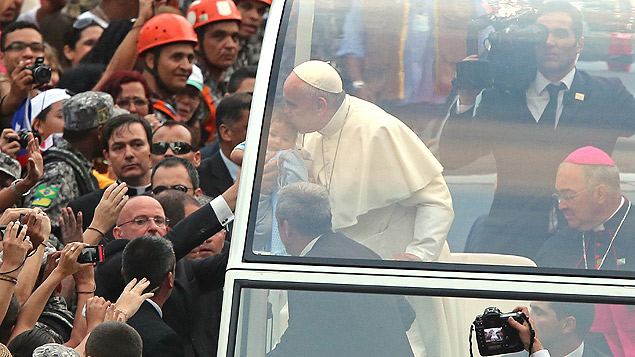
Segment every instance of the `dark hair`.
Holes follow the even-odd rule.
[[[173,227],[185,218],[185,208],[188,204],[198,206],[196,207],[201,207],[201,206],[196,197],[180,191],[174,190],[165,190],[154,197],[161,205],[167,218],[169,219],[169,226]]]
[[[558,320],[571,316],[576,319],[576,325],[575,332],[582,341],[588,333],[594,320],[595,314],[595,306],[592,304],[563,302],[549,302],[549,307],[555,311]]]
[[[181,157],[167,157],[158,162],[153,168],[151,175],[151,181],[154,185],[154,177],[156,172],[160,167],[164,167],[168,168],[181,166],[185,167],[191,182],[194,190],[200,188],[200,179],[196,167],[189,161]]]
[[[15,31],[23,29],[33,29],[37,31],[40,35],[42,34],[38,26],[30,22],[22,21],[17,21],[10,24],[2,30],[0,37],[0,47],[3,53],[6,48],[6,39],[7,35]]]
[[[108,321],[101,324],[94,328],[87,340],[85,347],[86,355],[93,357],[106,357],[110,356],[127,357],[142,357],[142,340],[138,332],[132,327],[123,322],[115,321]]]
[[[200,139],[193,131],[190,127],[182,122],[177,121],[173,120],[168,120],[156,129],[154,130],[153,135],[159,130],[164,127],[168,127],[169,128],[177,126],[181,126],[188,130],[190,134],[191,138],[191,142],[189,143],[194,149],[195,150],[199,150],[200,140]]]
[[[251,106],[252,94],[248,93],[235,93],[221,100],[216,110],[216,131],[218,132],[221,124],[225,124],[227,127],[232,128],[242,119],[243,111],[245,110],[249,111]]]
[[[123,250],[122,259],[122,265],[125,281],[127,283],[134,278],[138,280],[145,278],[149,280],[150,284],[144,292],[153,291],[161,285],[170,272],[174,272],[176,260],[172,244],[169,240],[151,235],[144,236],[135,238],[129,242]]]
[[[278,203],[276,209],[276,216],[279,221],[288,221],[291,226],[304,236],[316,237],[331,231],[332,227],[332,216],[330,206],[328,193],[325,188],[315,184],[306,182],[297,182],[286,186],[279,190],[278,195]]]
[[[148,145],[150,145],[151,141],[152,131],[149,122],[142,117],[136,114],[122,114],[111,119],[105,123],[102,129],[101,143],[104,150],[109,151],[108,142],[112,135],[114,131],[120,127],[126,126],[127,127],[135,123],[138,123],[142,125],[146,134]]]
[[[153,108],[151,100],[151,92],[144,77],[139,72],[133,71],[126,71],[122,70],[114,73],[105,81],[101,87],[96,90],[105,92],[111,95],[115,101],[122,91],[122,85],[129,83],[138,82],[143,86],[147,101],[148,101],[149,113],[153,113]]]
[[[75,49],[77,42],[80,40],[82,32],[87,29],[94,26],[101,27],[97,22],[93,21],[93,22],[86,26],[81,29],[78,29],[74,27],[70,28],[72,29],[64,35],[64,45],[68,45],[71,49]]]
[[[566,13],[572,20],[572,30],[577,40],[583,36],[583,15],[581,11],[567,1],[549,1],[540,6],[537,15],[539,17],[546,14],[559,12]]]
[[[240,68],[233,73],[230,78],[228,83],[227,90],[228,93],[232,94],[236,92],[244,80],[248,78],[256,78],[257,66],[246,66]]]
[[[18,299],[13,294],[12,296],[6,314],[0,325],[0,343],[7,345],[13,327],[14,327],[17,322],[17,318],[20,310],[20,305]]]
[[[66,69],[60,77],[57,87],[60,88],[67,89],[70,93],[75,94],[92,90],[99,81],[106,67],[100,64],[81,64],[78,66]]]
[[[7,346],[14,357],[32,357],[33,352],[36,348],[48,343],[58,343],[60,344],[65,343],[60,339],[56,339],[47,329],[36,324],[34,328],[23,332],[17,335]]]

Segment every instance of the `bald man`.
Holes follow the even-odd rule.
[[[371,248],[384,259],[436,261],[446,245],[446,237],[454,217],[451,198],[446,184],[441,174],[443,169],[422,141],[402,122],[371,103],[348,95],[342,89],[342,81],[337,71],[326,62],[308,61],[296,67],[286,80],[283,89],[288,114],[300,133],[305,134],[304,146],[310,153],[313,161],[309,171],[317,183],[325,187],[331,198],[333,214],[333,229]]]
[[[116,239],[107,245],[104,250],[106,260],[97,266],[95,278],[97,288],[95,294],[115,302],[125,285],[121,272],[121,259],[124,248],[130,240],[140,236],[149,235],[164,237],[172,242],[177,261],[175,287],[170,297],[163,307],[163,320],[179,334],[185,346],[185,356],[205,356],[217,345],[206,334],[199,321],[200,317],[201,295],[223,287],[228,254],[227,250],[209,258],[196,260],[182,259],[193,249],[220,230],[233,219],[232,211],[235,207],[235,202],[238,184],[235,184],[225,192],[184,219],[172,229],[168,228],[163,208],[157,200],[148,196],[137,196],[130,199],[119,214],[113,233]]]

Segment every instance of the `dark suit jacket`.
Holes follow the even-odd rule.
[[[204,194],[211,197],[216,197],[220,195],[228,189],[233,184],[233,180],[220,155],[219,151],[210,158],[203,160],[198,168],[200,179],[200,186]]]
[[[145,301],[136,313],[128,320],[128,324],[137,330],[141,337],[143,342],[143,357],[169,356],[180,357],[184,356],[184,347],[179,335],[162,320],[158,312],[149,302]]]
[[[574,229],[567,226],[563,228],[553,236],[542,246],[536,258],[537,266],[568,268],[577,268],[584,269],[582,238],[583,232]],[[635,207],[632,206],[610,249],[602,266],[602,270],[612,270],[635,271],[635,224]],[[603,225],[607,231],[596,239],[596,233],[592,231],[585,232],[587,253],[587,264],[591,270],[595,267],[595,255],[604,256],[610,244],[611,239],[625,214],[630,203],[626,199],[624,204],[616,214]]]
[[[266,356],[411,356],[412,352],[405,332],[414,320],[414,312],[403,297],[398,297],[368,294],[312,291],[288,291],[289,316],[288,327],[277,346]],[[381,259],[368,248],[338,233],[331,233],[321,237],[306,256],[311,257],[330,257],[360,259]]]
[[[488,218],[484,223],[484,240],[477,251],[524,255],[533,259],[539,248],[549,236],[549,217],[552,205],[551,195],[553,191],[557,167],[571,151],[591,144],[611,154],[618,136],[631,136],[635,130],[635,100],[617,78],[605,78],[593,77],[577,69],[570,91],[564,93],[563,108],[556,130],[538,125],[528,109],[524,91],[504,91],[495,88],[484,91],[480,105],[474,118],[471,110],[458,115],[453,106],[440,138],[439,149],[439,159],[446,169],[458,168],[470,163],[484,155],[492,153],[496,162],[498,185]]]
[[[190,251],[222,228],[210,205],[206,205],[184,219],[164,236],[173,243],[177,262],[175,281],[175,286],[170,297],[163,306],[164,320],[171,327],[181,336],[185,349],[185,356],[194,356],[195,351],[199,356],[206,356],[216,343],[205,337],[205,329],[197,328],[199,319],[206,318],[200,314],[201,295],[223,287],[228,254],[228,248],[214,256],[204,259],[195,260],[183,259]],[[97,265],[95,278],[97,287],[96,294],[110,300],[115,301],[125,286],[121,273],[121,258],[123,250],[129,241],[124,239],[118,239],[106,245],[104,252],[106,257],[105,261]]]

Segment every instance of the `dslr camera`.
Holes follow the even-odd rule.
[[[41,139],[40,135],[36,132],[32,132],[26,129],[22,129],[15,133],[18,135],[18,138],[10,141],[17,141],[23,149],[27,147],[29,141],[28,136],[29,133],[32,133],[35,139],[36,138]]]
[[[487,307],[482,315],[478,315],[473,323],[479,352],[483,356],[487,356],[518,352],[524,350],[523,342],[520,339],[518,331],[508,324],[508,318],[510,317],[522,324],[526,317],[523,312],[507,313],[503,314],[497,307]]]
[[[24,68],[32,71],[33,79],[33,83],[40,85],[45,84],[49,82],[51,78],[51,67],[47,66],[44,62],[44,57],[37,57],[34,63],[30,66]]]

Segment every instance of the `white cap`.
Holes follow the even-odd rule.
[[[341,78],[337,71],[327,62],[315,60],[311,60],[303,63],[295,67],[293,71],[299,78],[311,86],[324,91],[332,93],[340,93],[343,91]]]
[[[196,88],[200,91],[202,92],[204,83],[204,80],[203,75],[201,70],[198,66],[193,64],[192,67],[192,72],[190,76],[188,78],[186,82],[187,84],[192,86]]]
[[[71,96],[67,93],[65,89],[53,88],[55,89],[50,89],[39,94],[30,101],[31,107],[31,121],[39,115],[43,111],[55,103],[64,100],[69,99]]]

